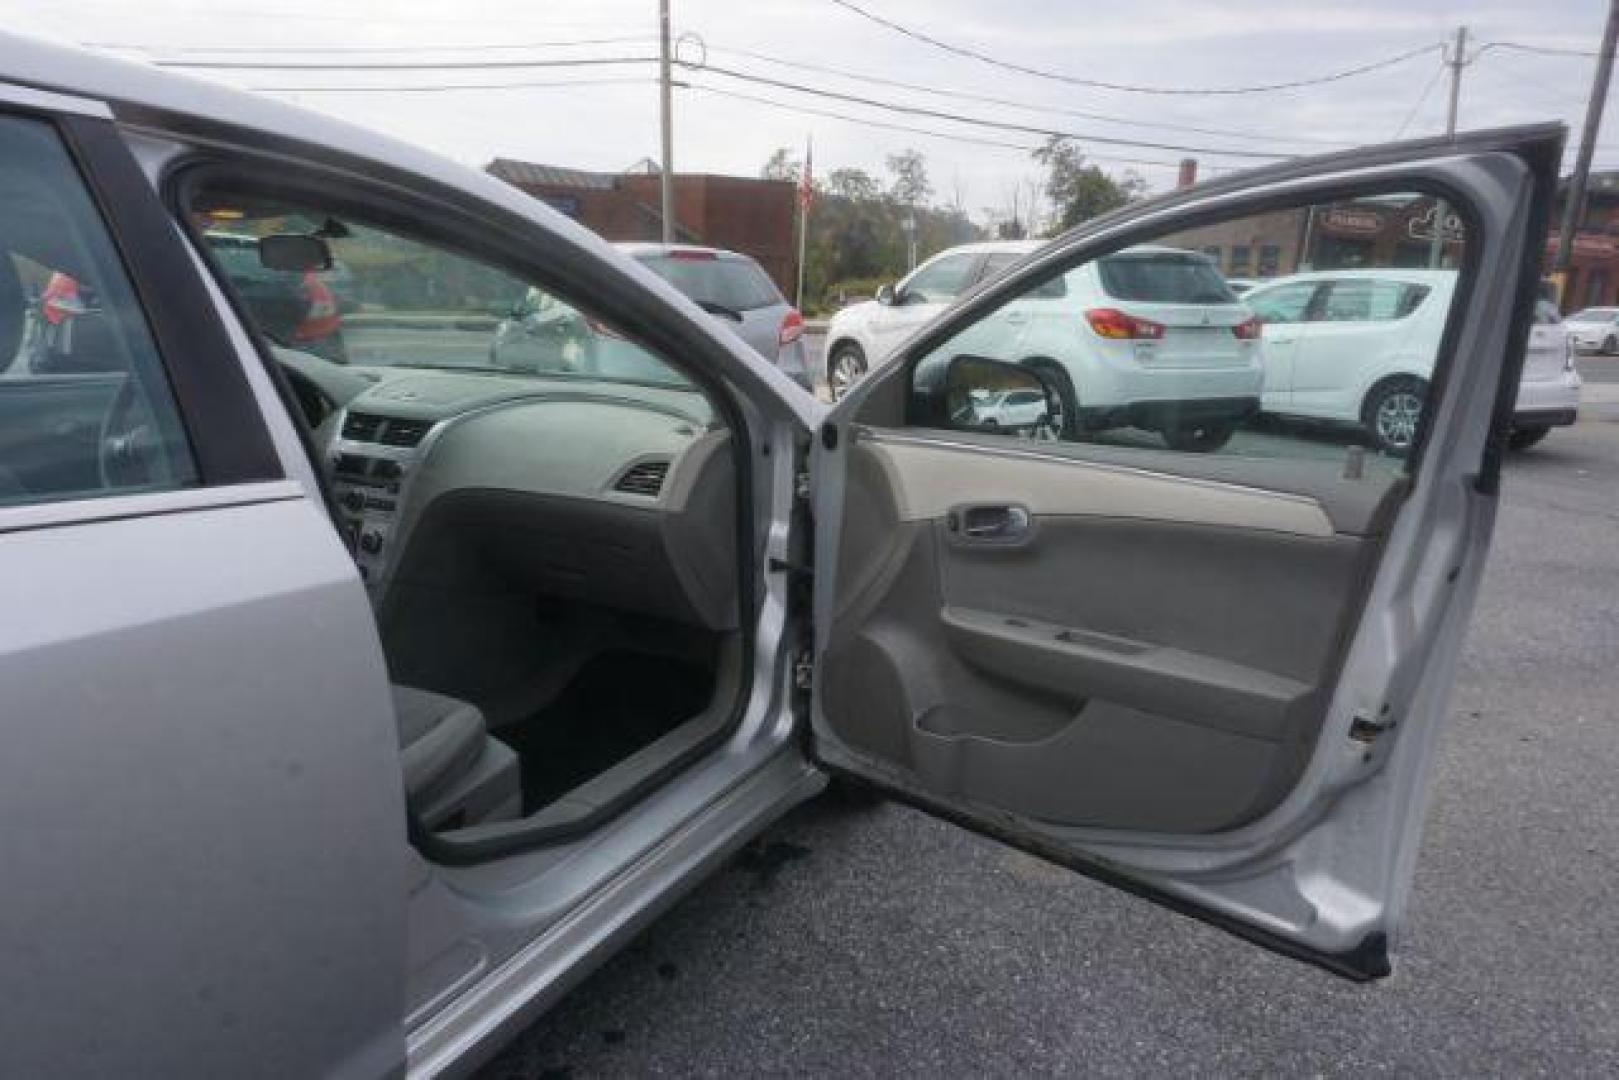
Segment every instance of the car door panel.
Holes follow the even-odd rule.
[[[1275,770],[1300,767],[1297,745],[1319,726],[1333,656],[1349,614],[1346,601],[1368,570],[1369,538],[1334,533],[1326,513],[1309,499],[1169,476],[1143,476],[1057,457],[999,470],[978,451],[896,446],[863,437],[851,451],[849,503],[878,526],[850,535],[843,557],[849,592],[839,597],[831,638],[844,643],[827,654],[827,716],[859,719],[844,735],[856,743],[871,731],[904,731],[906,737],[873,750],[900,754],[950,793],[997,806],[1014,793],[1024,813],[1064,825],[1206,831],[1229,827],[1265,808],[1253,793],[1261,787],[1272,802],[1290,778]],[[1022,543],[975,543],[961,534],[952,497],[966,505],[1013,504],[1028,508],[1032,522]],[[1072,772],[1077,760],[1111,776],[1120,765],[1108,746],[1129,755],[1131,783],[1096,787]],[[1200,777],[1183,803],[1165,804],[1156,785],[1178,775]],[[1055,757],[1067,763],[1048,787],[1032,782],[1025,770]],[[940,497],[918,492],[932,480]]]
[[[1432,747],[1492,521],[1498,439],[1505,427],[1534,289],[1538,232],[1547,216],[1560,132],[1534,129],[1294,163],[1124,212],[981,290],[915,339],[891,368],[838,404],[828,419],[840,438],[821,440],[818,539],[815,752],[822,761],[941,815],[1356,979],[1387,974],[1389,945],[1407,895]],[[1220,201],[1268,211],[1312,184],[1338,198],[1359,179],[1382,191],[1441,186],[1451,205],[1468,207],[1470,289],[1459,290],[1413,474],[1368,469],[1350,452],[1339,470],[1316,459],[1311,480],[1276,462],[1017,441],[904,426],[922,389],[895,391],[981,318],[1088,253],[1156,240]]]

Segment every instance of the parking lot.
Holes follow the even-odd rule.
[[[1619,1068],[1619,958],[1611,887],[1619,868],[1619,675],[1619,360],[1583,360],[1589,391],[1582,421],[1511,461],[1490,569],[1462,662],[1404,940],[1392,979],[1356,987],[895,805],[860,810],[822,800],[793,813],[573,992],[486,1069],[486,1077],[773,1074],[1100,1075],[1613,1075]]]

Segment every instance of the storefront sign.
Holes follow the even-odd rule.
[[[1436,204],[1424,213],[1409,220],[1407,224],[1408,235],[1413,239],[1430,241],[1434,239],[1435,231],[1435,220],[1441,205]],[[1445,242],[1460,242],[1465,239],[1464,226],[1460,214],[1447,210],[1443,223],[1443,238]]]
[[[1384,216],[1379,211],[1363,208],[1334,206],[1324,211],[1318,219],[1320,227],[1327,232],[1340,235],[1375,235],[1383,231],[1385,224]]]

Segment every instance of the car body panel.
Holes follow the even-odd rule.
[[[1488,548],[1500,454],[1525,339],[1563,132],[1547,127],[1424,141],[1289,163],[1133,206],[1076,231],[962,300],[830,412],[839,436],[817,448],[817,658],[813,732],[816,757],[924,809],[1355,979],[1385,975],[1410,886],[1433,752],[1464,626]],[[1272,491],[1240,479],[1259,464],[1211,472],[1172,456],[1136,457],[1090,445],[1038,444],[894,425],[907,376],[1025,288],[1091,256],[1177,230],[1183,215],[1238,217],[1353,189],[1401,190],[1438,189],[1469,209],[1472,286],[1446,328],[1447,365],[1416,474],[1392,518],[1355,510],[1327,489]],[[1239,766],[1267,731],[1292,731],[1274,702],[1316,700],[1322,719],[1286,784],[1253,803],[1259,781]],[[976,543],[960,522],[973,507],[1018,506],[1025,531]],[[1300,513],[1326,513],[1330,543],[1312,539]],[[1345,621],[1339,645],[1319,636],[1329,610]],[[1303,590],[1320,590],[1309,615],[1286,612]],[[1203,716],[1213,730],[1153,718]],[[1222,568],[1265,567],[1253,579]],[[1094,719],[1074,722],[1073,700]]]

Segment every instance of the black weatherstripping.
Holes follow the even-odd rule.
[[[237,351],[197,273],[196,265],[151,185],[110,121],[66,116],[58,121],[108,224],[155,338],[204,483],[211,486],[280,479],[284,474],[258,404],[243,372]]]

